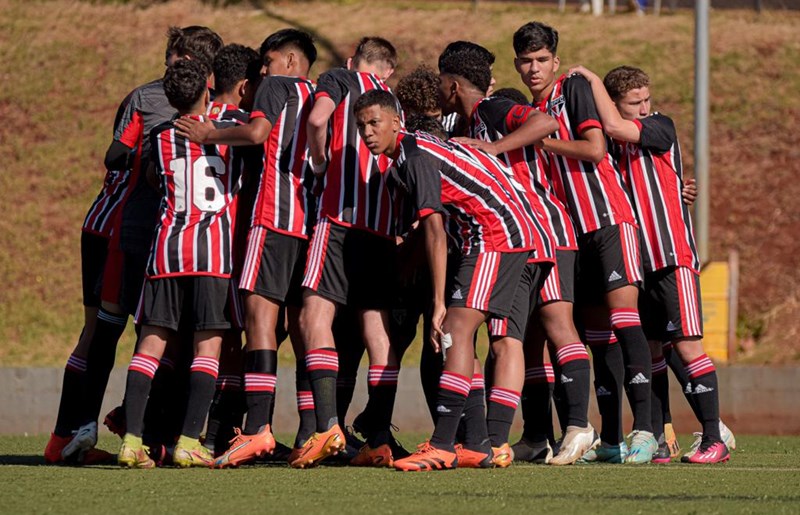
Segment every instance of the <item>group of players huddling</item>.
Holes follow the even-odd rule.
[[[514,33],[515,68],[534,101],[512,88],[494,91],[493,54],[474,42],[450,43],[438,58],[438,73],[423,64],[400,80],[394,94],[386,84],[398,64],[394,46],[382,37],[363,37],[347,65],[308,79],[318,53],[310,35],[288,28],[267,36],[259,51],[222,41],[211,29],[197,26],[169,29],[164,77],[134,89],[120,105],[106,158],[107,178],[83,225],[82,249],[85,328],[66,366],[57,422],[44,454],[49,463],[97,464],[115,456],[95,448],[99,413],[118,342],[130,314],[135,316],[138,340],[128,371],[124,402],[104,418],[107,426],[124,439],[116,460],[124,467],[151,468],[159,464],[224,468],[261,460],[288,461],[291,467],[307,469],[330,457],[360,466],[392,467],[403,471],[506,467],[514,460],[562,465],[578,462],[666,463],[679,452],[669,413],[667,366],[673,369],[703,429],[682,462],[727,462],[736,440],[720,420],[716,368],[703,352],[698,262],[688,207],[694,188],[683,182],[680,151],[672,120],[650,110],[649,76],[637,68],[621,65],[602,78],[579,66],[559,76],[558,32],[539,22],[529,22]],[[430,439],[409,454],[392,436],[392,417],[401,358],[415,337],[420,318],[425,322],[420,378],[435,427]],[[299,429],[291,448],[275,441],[272,432],[278,346],[289,335],[295,353]],[[348,428],[344,424],[364,350],[369,356],[368,403]],[[590,364],[590,347],[602,427],[599,433],[589,424]],[[482,368],[475,351],[476,330],[486,322],[491,349]],[[525,420],[522,440],[509,446],[509,431],[519,403]],[[632,408],[633,428],[626,441],[622,427],[623,390]],[[561,426],[557,442],[552,425],[553,403]]]

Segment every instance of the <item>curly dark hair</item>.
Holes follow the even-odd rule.
[[[171,106],[183,114],[191,110],[207,90],[207,76],[205,68],[201,63],[193,60],[181,59],[167,69],[163,82],[164,91]]]
[[[649,87],[650,83],[649,76],[642,70],[638,68],[630,66],[620,66],[613,69],[607,73],[603,81],[606,89],[610,97],[615,101],[621,98],[630,90],[645,87]]]
[[[260,54],[262,58],[269,52],[282,50],[286,47],[291,46],[303,53],[309,62],[309,66],[313,65],[317,58],[317,50],[315,46],[311,35],[301,30],[291,28],[287,28],[278,31],[267,37],[262,43],[260,49]]]
[[[440,110],[438,95],[439,78],[437,73],[429,66],[421,64],[411,72],[400,79],[395,89],[395,93],[406,115],[432,113]]]
[[[213,70],[214,74],[214,85],[217,93],[230,93],[236,85],[241,81],[250,78],[254,68],[256,73],[260,72],[261,63],[261,59],[259,55],[254,49],[238,44],[229,44],[222,48],[215,57]]]
[[[453,50],[446,50],[440,55],[438,63],[440,73],[458,76],[466,80],[476,88],[482,92],[486,92],[491,84],[492,73],[491,70],[491,61],[487,58],[487,54],[492,55],[489,51],[478,45],[472,44],[472,46]],[[477,49],[483,49],[483,51]]]

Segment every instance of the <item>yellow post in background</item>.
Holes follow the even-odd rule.
[[[732,252],[730,262],[711,262],[702,269],[700,278],[704,329],[704,346],[707,356],[718,362],[727,363],[735,359],[735,323],[737,315],[738,265],[738,256]]]

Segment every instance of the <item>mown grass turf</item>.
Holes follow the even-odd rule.
[[[163,513],[387,513],[575,513],[797,513],[800,506],[800,437],[742,437],[730,463],[716,466],[693,466],[680,464],[636,466],[588,465],[559,468],[516,464],[507,470],[461,470],[433,473],[400,473],[392,471],[325,466],[301,472],[284,466],[258,466],[224,471],[160,469],[149,471],[122,470],[115,467],[45,467],[40,456],[46,437],[0,437],[0,505],[3,513]],[[100,445],[115,450],[119,441],[104,437]],[[403,442],[409,445],[421,436],[403,435]]]

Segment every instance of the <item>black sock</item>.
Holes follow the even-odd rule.
[[[336,389],[337,418],[341,421],[345,421],[347,413],[351,404],[357,382],[355,376],[349,376],[345,377],[340,375],[337,378]]]
[[[214,394],[219,365],[218,359],[212,357],[196,356],[192,362],[189,378],[189,395],[181,435],[194,439],[199,438],[204,426]]]
[[[125,407],[126,421],[126,433],[141,437],[143,433],[144,415],[153,379],[159,365],[159,360],[147,355],[139,354],[134,354],[128,369],[125,395],[123,403]]]
[[[270,417],[275,394],[277,363],[277,350],[254,350],[245,353],[245,393],[247,405],[247,416],[243,433],[247,435],[253,435],[262,431],[265,426],[271,422]]]
[[[692,394],[692,390],[691,381],[684,365],[677,351],[675,351],[671,343],[667,343],[662,346],[662,350],[666,361],[671,370],[681,386],[681,390],[687,402],[698,420],[702,418],[699,410],[695,402],[695,398]]]
[[[651,412],[651,390],[652,370],[651,353],[640,323],[638,311],[634,309],[611,309],[611,325],[623,351],[625,367],[625,388],[633,416],[633,429],[652,433]]]
[[[443,362],[441,353],[434,353],[432,345],[423,345],[420,361],[420,375],[422,387],[425,398],[433,423],[436,423],[438,416],[436,409],[438,394],[439,382],[443,368]]]
[[[371,365],[368,372],[369,398],[365,412],[369,414],[371,429],[367,437],[367,443],[373,448],[386,443],[386,436],[390,429],[394,404],[396,396],[399,373],[399,368],[393,366]]]
[[[523,435],[527,440],[541,442],[548,438],[553,429],[552,420],[552,401],[551,403],[553,370],[551,364],[544,364],[527,368],[525,372],[525,380],[520,401],[523,419],[524,420]]]
[[[80,406],[84,400],[86,380],[87,359],[71,354],[66,364],[63,379],[60,400],[54,434],[61,437],[67,437],[71,435],[73,430],[77,429],[80,424],[79,420],[80,414]]]
[[[583,343],[577,342],[557,348],[557,361],[560,373],[557,377],[557,382],[564,390],[564,400],[568,408],[568,418],[567,425],[584,428],[588,426],[588,406],[589,400],[590,366],[588,354]]]
[[[110,373],[114,366],[117,344],[125,329],[127,322],[127,315],[117,315],[100,308],[98,312],[95,330],[90,341],[87,360],[86,393],[86,398],[82,423],[97,421],[108,382]]]
[[[483,375],[479,374],[474,374],[471,381],[470,390],[466,399],[457,432],[457,441],[461,442],[466,447],[473,450],[479,450],[481,446],[484,446],[487,439],[489,438],[486,417],[485,394],[485,379]]]
[[[595,377],[594,385],[598,407],[601,417],[602,423],[600,435],[603,442],[612,445],[620,444],[623,440],[622,421],[622,399],[624,384],[624,360],[622,350],[613,335],[600,336],[593,342],[590,336],[590,330],[586,330],[587,340],[591,342],[590,347],[592,354]],[[605,331],[597,331],[598,334]]]
[[[204,444],[211,451],[227,449],[228,443],[234,436],[234,428],[241,427],[242,417],[244,410],[240,407],[245,403],[240,376],[221,375],[217,378],[215,391],[209,412]]]
[[[715,366],[707,356],[703,354],[691,362],[685,365],[690,378],[693,389],[692,395],[700,413],[699,420],[703,427],[703,438],[721,441],[719,422],[719,404],[718,381]]]
[[[669,387],[667,371],[667,365],[663,357],[652,359],[652,421],[654,437],[658,440],[664,433],[664,425],[666,421],[665,413],[669,413]]]
[[[509,434],[515,413],[520,400],[520,393],[509,389],[497,387],[492,387],[489,399],[486,419],[489,437],[493,447],[499,447],[508,442]]]
[[[296,397],[298,413],[300,421],[294,445],[295,449],[301,447],[305,442],[316,430],[316,421],[313,395],[303,360],[298,360],[296,371]]]
[[[338,371],[338,358],[336,350],[332,348],[319,348],[307,352],[305,358],[308,376],[313,394],[316,419],[316,432],[325,432],[338,423],[336,408],[336,382]]]
[[[434,447],[452,451],[457,430],[464,407],[465,402],[470,390],[471,379],[449,371],[444,371],[441,377],[436,409],[438,417],[430,442]]]

